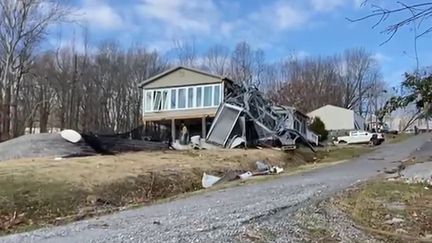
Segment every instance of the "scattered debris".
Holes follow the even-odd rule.
[[[18,215],[16,211],[12,214],[14,215],[6,216],[4,216],[0,217],[0,230],[6,230],[13,227],[18,225],[24,223],[24,218],[25,214],[23,213],[19,214]]]
[[[198,134],[198,136],[192,136],[190,140],[191,140],[191,144],[194,149],[201,149],[201,138]]]
[[[68,141],[72,143],[78,143],[82,138],[81,134],[80,134],[74,130],[68,129],[67,129],[60,132],[61,137]]]
[[[284,171],[284,169],[280,167],[276,166],[272,166],[270,170],[270,173],[277,174],[279,174]]]
[[[238,175],[241,180],[245,180],[253,176],[252,172],[248,171],[248,172]]]
[[[233,148],[245,147],[246,142],[245,139],[238,137],[237,137],[233,139],[229,147],[232,149]]]
[[[202,184],[203,188],[208,188],[212,186],[217,182],[221,180],[221,177],[211,176],[213,175],[207,175],[204,171],[202,179]]]
[[[161,150],[170,149],[169,144],[160,142],[155,142],[140,140],[136,140],[125,138],[119,135],[107,135],[81,134],[73,130],[65,130],[59,133],[51,133],[31,134],[25,135],[0,143],[0,161],[24,158],[47,157],[54,157],[56,161],[62,158],[92,156],[99,154],[113,154],[132,151],[157,150]]]
[[[89,145],[82,141],[74,143],[67,141],[58,133],[43,133],[41,134],[33,134],[25,135],[0,143],[0,161],[25,158],[50,157],[56,158],[57,157],[80,156],[89,156],[98,154]]]
[[[395,218],[397,217],[393,218],[384,222],[386,224],[392,225],[395,224],[401,223],[405,221],[405,220],[401,218]]]
[[[263,161],[257,161],[256,164],[257,170],[256,172],[246,171],[230,171],[226,173],[223,177],[219,177],[210,175],[204,173],[202,179],[202,184],[203,188],[208,188],[212,186],[217,183],[221,183],[238,179],[245,180],[251,177],[256,176],[260,176],[272,174],[279,174],[283,172],[284,170],[283,168],[276,166],[271,166],[266,163]]]
[[[260,172],[268,171],[270,170],[270,166],[265,163],[266,162],[261,161],[257,161],[256,164],[257,170]]]
[[[281,107],[273,106],[256,87],[243,82],[244,83],[231,83],[227,89],[228,93],[225,97],[225,102],[220,105],[206,139],[207,142],[224,147],[234,148],[242,144],[246,146],[253,146],[278,147],[284,150],[291,150],[296,148],[300,143],[315,151],[310,142],[318,146],[318,136],[309,130],[307,126],[308,117],[291,107]]]
[[[105,154],[113,154],[125,152],[140,151],[166,150],[169,149],[169,144],[161,142],[157,142],[140,140],[126,139],[116,135],[106,135],[82,134],[84,141],[92,148],[98,153]]]

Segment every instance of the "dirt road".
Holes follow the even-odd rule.
[[[8,236],[0,238],[0,242],[148,242],[227,242],[249,240],[241,237],[249,226],[258,222],[276,220],[290,222],[289,214],[316,201],[327,197],[355,183],[378,175],[383,168],[391,166],[392,162],[407,158],[414,151],[430,139],[430,135],[419,135],[409,140],[396,144],[385,144],[372,153],[342,164],[261,183],[200,194],[188,198],[127,211],[95,219],[73,223],[65,226],[43,229],[27,233]],[[275,228],[272,232],[284,231],[283,238],[277,238],[273,240],[284,242],[298,240],[288,227],[283,229]]]

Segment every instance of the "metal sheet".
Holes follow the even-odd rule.
[[[225,147],[228,139],[243,109],[239,107],[233,105],[227,104],[222,104],[216,115],[215,119],[213,122],[207,137],[207,142],[217,144]]]

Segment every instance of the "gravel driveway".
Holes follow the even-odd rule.
[[[77,222],[64,226],[44,229],[0,238],[0,242],[104,242],[236,242],[248,227],[259,222],[283,221],[289,223],[292,219],[288,216],[299,209],[307,206],[316,201],[327,197],[355,183],[378,175],[383,168],[391,166],[391,162],[405,159],[430,139],[430,135],[420,135],[398,144],[384,144],[372,153],[345,163],[257,184],[249,185],[200,194],[188,198],[117,213],[95,219]],[[285,230],[284,239],[280,242],[296,241],[295,232],[290,232],[288,228],[274,230]]]

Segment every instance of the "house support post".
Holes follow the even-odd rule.
[[[202,118],[202,138],[205,139],[206,139],[206,134],[207,136],[206,131],[206,118],[204,115]]]
[[[172,119],[171,122],[171,135],[172,143],[175,143],[176,137],[176,132],[175,119]]]

